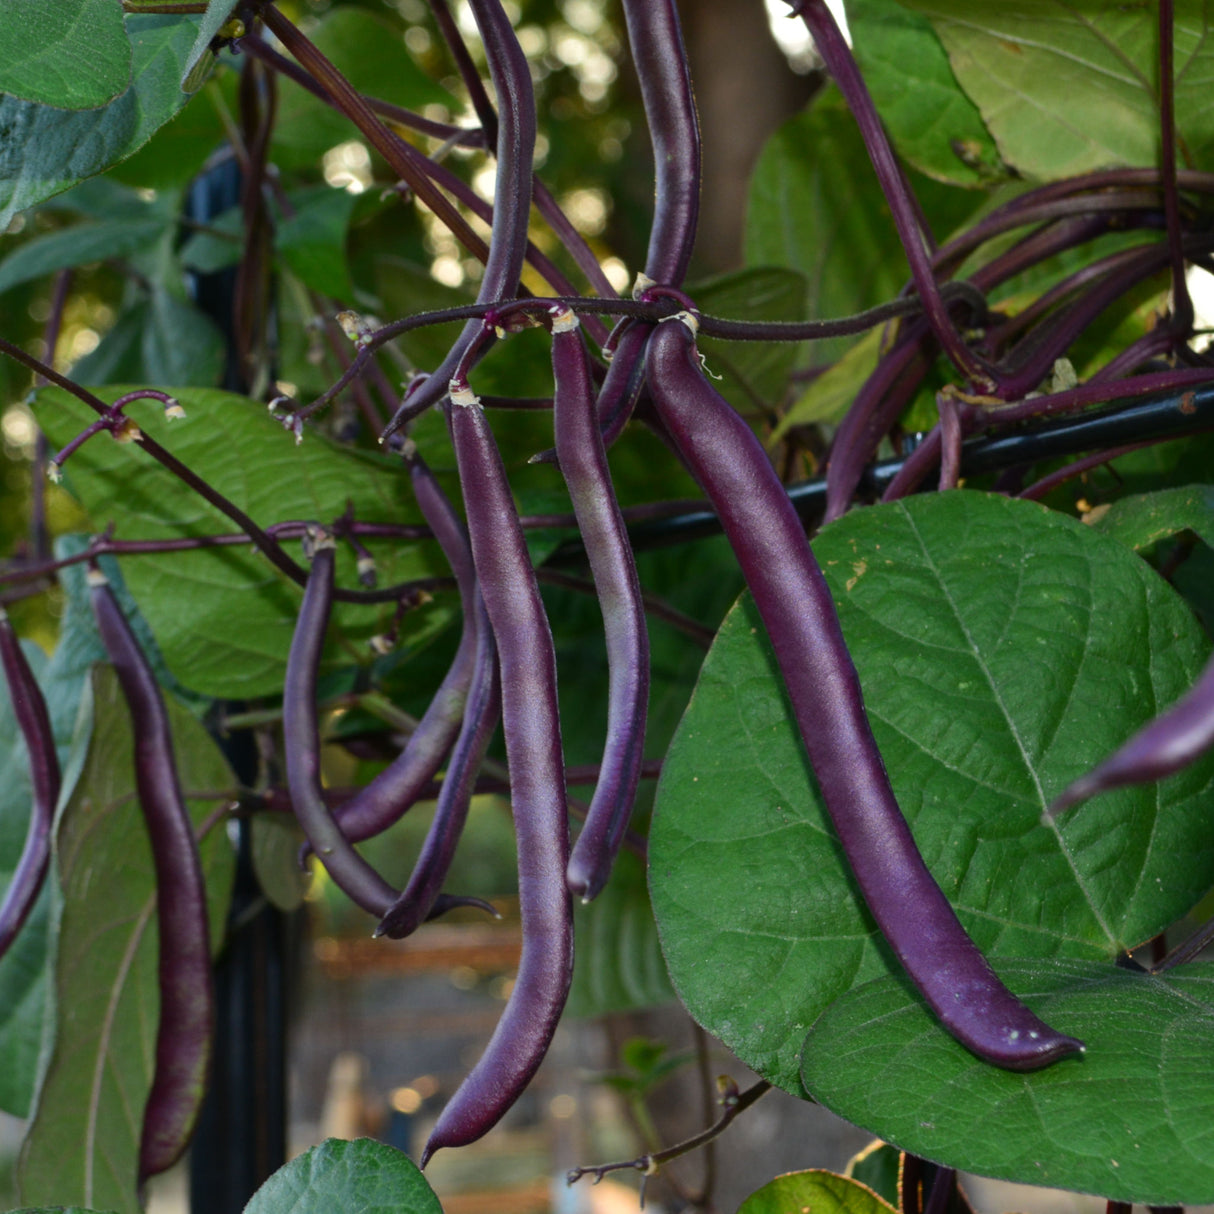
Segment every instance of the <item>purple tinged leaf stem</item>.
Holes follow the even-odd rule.
[[[536,136],[536,113],[530,66],[499,0],[469,0],[483,40],[489,71],[499,102],[493,218],[489,251],[476,302],[513,298],[517,293],[526,250],[531,197],[532,167]],[[432,377],[404,401],[381,435],[381,441],[442,398],[467,347],[475,340],[482,326],[470,320]]]
[[[603,615],[609,675],[607,731],[600,772],[585,823],[575,843],[567,869],[569,890],[587,903],[601,891],[608,878],[634,806],[643,755],[649,686],[649,646],[643,599],[627,531],[610,478],[604,441],[599,429],[589,364],[575,315],[565,307],[553,311],[554,427],[558,462],[570,494]]]
[[[214,1000],[205,885],[195,835],[180,786],[167,712],[153,672],[103,574],[93,567],[88,574],[93,607],[102,640],[128,705],[134,737],[134,767],[138,797],[149,835],[158,892],[160,1018],[157,1032],[155,1072],[143,1117],[139,1164],[140,1179],[165,1171],[181,1156],[192,1133],[207,1077],[214,1022]]]
[[[29,821],[21,855],[0,907],[0,958],[5,954],[25,922],[39,894],[49,865],[51,831],[60,789],[60,771],[53,732],[46,703],[6,612],[0,606],[0,659],[15,719],[25,743],[29,763],[32,797]]]
[[[485,1051],[442,1112],[421,1156],[422,1167],[438,1148],[468,1144],[492,1128],[530,1081],[548,1048],[569,992],[573,961],[572,903],[564,879],[569,850],[564,771],[556,688],[556,663],[551,633],[500,455],[482,408],[465,385],[452,385],[449,419],[479,583],[498,648],[503,719],[518,853],[522,951],[518,975],[502,1016]]]
[[[1095,768],[1071,783],[1050,805],[1047,814],[1052,817],[1099,793],[1127,786],[1159,780],[1176,773],[1195,761],[1214,745],[1214,663],[1213,659],[1207,665],[1195,685],[1169,709],[1151,721]]]
[[[831,596],[794,510],[757,437],[702,375],[690,323],[676,320],[659,325],[649,344],[647,372],[654,404],[683,457],[714,504],[765,623],[809,757],[837,833],[870,911],[901,964],[949,1032],[980,1058],[1010,1070],[1035,1070],[1083,1047],[1080,1042],[1051,1029],[1009,993],[968,936],[923,861],[894,797],[865,713],[859,681],[845,643]]]
[[[358,905],[379,918],[399,895],[354,848],[326,804],[320,783],[320,751],[316,707],[316,679],[331,609],[334,578],[335,543],[331,535],[319,528],[313,540],[314,555],[287,661],[283,695],[283,730],[287,781],[294,811],[311,847],[336,884]]]
[[[929,255],[919,225],[916,205],[911,200],[910,191],[852,53],[824,0],[788,0],[794,14],[802,17],[826,66],[841,91],[857,123],[891,213],[933,333],[956,367],[978,383],[988,382],[991,374],[981,358],[966,346],[948,314],[948,310],[940,296]]]

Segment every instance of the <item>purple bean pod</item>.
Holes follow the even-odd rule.
[[[414,493],[423,517],[432,529],[457,582],[463,613],[462,631],[457,650],[445,678],[399,756],[348,801],[332,812],[347,840],[358,843],[387,829],[421,798],[422,791],[433,778],[457,738],[465,712],[477,659],[477,608],[479,596],[466,528],[436,478],[417,452],[415,444],[406,439],[401,452],[410,470]]]
[[[626,330],[619,340],[599,391],[596,408],[603,444],[609,448],[619,436],[630,419],[644,386],[645,351],[653,326],[645,322],[636,322]]]
[[[5,954],[25,922],[40,892],[49,864],[52,825],[61,784],[60,771],[54,737],[45,700],[5,611],[0,606],[0,658],[16,722],[25,742],[30,768],[32,802],[29,822],[21,856],[0,906],[0,958]]]
[[[865,713],[859,681],[845,643],[831,596],[788,496],[754,433],[702,375],[694,340],[695,318],[683,314],[659,326],[649,343],[647,374],[654,405],[684,459],[711,500],[742,569],[771,640],[804,743],[837,834],[872,915],[904,968],[949,1033],[982,1059],[1013,1071],[1039,1068],[1081,1048],[1083,1043],[1049,1028],[1007,990],[969,937],[924,863],[895,799]]]
[[[168,1169],[182,1154],[193,1131],[207,1078],[215,1016],[213,983],[205,885],[194,830],[180,786],[167,714],[154,673],[102,572],[91,568],[88,575],[94,612],[104,647],[113,665],[129,709],[134,735],[134,764],[137,793],[148,832],[156,878],[160,1005],[154,1076],[144,1112],[140,1146],[139,1173],[141,1180]]]
[[[569,890],[587,903],[599,893],[607,881],[633,810],[643,756],[649,685],[649,645],[640,585],[626,528],[612,484],[596,413],[590,368],[574,314],[566,307],[553,308],[552,353],[554,376],[554,426],[559,465],[568,487],[603,614],[609,674],[607,735],[599,775],[585,823],[572,850],[566,877]]]
[[[498,99],[495,192],[489,253],[477,298],[478,304],[516,296],[526,252],[531,195],[532,166],[536,136],[536,113],[530,66],[499,0],[469,0],[482,38],[490,76]],[[481,321],[469,321],[433,376],[405,399],[383,432],[381,441],[442,398],[453,373],[469,347],[480,333]]]
[[[1073,782],[1053,801],[1047,812],[1052,817],[1097,794],[1126,786],[1159,780],[1174,774],[1195,761],[1214,745],[1214,662],[1213,658],[1192,688],[1169,709],[1152,720],[1094,769]]]
[[[500,717],[496,648],[491,627],[478,592],[472,609],[477,616],[475,665],[460,733],[452,752],[438,798],[435,814],[407,885],[383,917],[374,934],[400,939],[409,935],[428,918],[439,897],[465,823],[479,768]]]
[[[422,1153],[422,1167],[437,1149],[473,1142],[493,1127],[531,1080],[546,1052],[568,995],[573,965],[572,903],[564,881],[568,854],[568,824],[552,636],[500,455],[482,408],[465,385],[452,385],[449,418],[480,587],[498,647],[503,721],[518,853],[522,950],[518,974],[506,1008],[482,1057],[445,1107]]]
[[[330,534],[318,528],[313,537],[313,560],[288,657],[283,694],[283,725],[286,774],[293,809],[312,849],[336,883],[356,904],[378,917],[396,900],[398,894],[356,850],[338,825],[324,800],[320,779],[320,750],[316,709],[316,680],[331,609],[334,584],[335,542]]]

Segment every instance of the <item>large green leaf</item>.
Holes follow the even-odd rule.
[[[236,6],[236,0],[209,0],[206,11],[201,18],[194,41],[182,67],[181,80],[181,88],[186,89],[188,84],[194,83],[190,79],[191,73],[207,53],[211,42]]]
[[[25,101],[71,110],[91,109],[105,105],[129,86],[132,62],[131,47],[123,27],[121,7],[110,0],[8,0],[0,9],[0,91]]]
[[[1110,958],[1157,933],[1191,907],[1214,882],[1214,844],[1208,824],[1214,761],[1206,761],[1171,780],[1110,795],[1054,823],[1041,821],[1055,793],[1188,688],[1204,664],[1208,646],[1180,598],[1134,554],[1078,522],[1029,503],[969,492],[954,492],[853,512],[823,532],[815,544],[864,688],[870,719],[898,798],[926,861],[979,946],[996,955]],[[745,598],[722,627],[664,766],[650,839],[650,889],[672,980],[692,1014],[767,1078],[798,1092],[797,1051],[812,1021],[850,986],[898,968],[880,941],[845,865],[807,764],[757,612]]]
[[[355,195],[325,185],[291,195],[292,212],[275,231],[275,247],[282,262],[310,288],[347,304],[354,300],[354,291],[345,255],[345,242],[352,212],[357,200]]]
[[[785,1175],[776,1178],[748,1197],[737,1214],[786,1214],[793,1210],[803,1211],[811,1210],[816,1214],[893,1214],[894,1208],[865,1185],[853,1179],[827,1171],[814,1169]]]
[[[70,188],[81,180],[102,172],[137,150],[189,100],[179,89],[180,69],[197,29],[191,20],[172,17],[142,15],[125,18],[134,58],[133,77],[129,87],[103,108],[84,111],[66,111],[8,96],[0,98],[0,231],[16,213]]]
[[[334,1214],[337,1210],[367,1214],[442,1214],[440,1202],[415,1164],[405,1154],[391,1146],[365,1138],[349,1141],[330,1138],[289,1162],[266,1181],[245,1207],[244,1214]]]
[[[1001,962],[999,972],[1048,1024],[1084,1039],[1087,1052],[1034,1074],[1013,1073],[983,1064],[950,1037],[898,979],[887,977],[853,990],[824,1013],[806,1040],[803,1073],[807,1088],[818,1101],[904,1149],[940,1163],[994,1177],[1091,1192],[1111,1200],[1163,1206],[1214,1202],[1214,1134],[1208,1112],[1214,1100],[1214,1073],[1208,1063],[1214,1047],[1214,965],[1198,964],[1157,977],[1092,962],[1028,962]]]
[[[1025,176],[1052,179],[1114,165],[1156,165],[1159,145],[1158,72],[1158,10],[1154,4],[1074,4],[1059,0],[1019,0],[1011,4],[975,6],[967,0],[903,0],[907,5],[929,17],[946,49],[958,81],[978,107],[1005,160]],[[1214,71],[1214,50],[1206,33],[1209,20],[1207,0],[1180,0],[1175,6],[1175,89],[1177,125],[1185,155],[1194,166],[1204,165],[1214,139],[1214,117],[1208,103],[1209,78]]]
[[[53,273],[59,269],[128,255],[153,243],[165,233],[166,225],[164,219],[137,217],[77,225],[25,242],[0,263],[0,292],[18,284]]]
[[[179,390],[178,395],[188,419],[167,424],[156,401],[136,403],[127,413],[179,459],[264,526],[289,519],[333,522],[351,503],[358,520],[397,524],[420,521],[402,468],[388,457],[343,448],[310,431],[300,445],[256,402],[214,390]],[[125,579],[176,678],[197,692],[233,698],[279,693],[301,592],[251,548],[226,548],[164,553],[124,562]],[[75,453],[65,467],[65,482],[84,504],[98,531],[113,522],[117,538],[158,539],[234,532],[234,524],[140,451],[137,444],[118,444],[101,435]],[[434,544],[372,542],[381,586],[449,572]],[[395,610],[391,603],[364,607],[343,605],[335,612],[334,632],[345,653],[366,653],[369,636],[387,630]],[[36,413],[52,444],[58,448],[91,422],[94,414],[72,397],[54,389],[41,396]],[[421,642],[431,624],[439,625],[450,608],[437,605],[416,611],[403,628],[406,647]],[[338,584],[356,588],[355,555],[346,549],[339,556]],[[114,400],[122,389],[104,389],[103,399]]]
[[[961,185],[981,186],[1007,173],[977,107],[959,87],[946,53],[929,21],[892,0],[847,0],[846,9],[855,57],[884,124],[900,155],[927,176]]]
[[[1214,485],[1195,484],[1188,486],[1129,496],[1113,503],[1092,520],[1092,526],[1138,551],[1151,547],[1160,540],[1188,529],[1208,544],[1214,545]]]
[[[806,315],[823,319],[848,315],[893,298],[909,277],[909,268],[858,128],[840,97],[832,90],[780,127],[763,148],[750,183],[745,238],[746,261],[749,266],[783,266],[799,271],[807,279]],[[935,183],[912,172],[908,178],[942,237],[979,203],[981,195]],[[855,339],[844,338],[814,343],[810,360],[818,365],[841,355]]]
[[[135,792],[132,728],[117,678],[108,667],[98,667],[93,676],[93,710],[95,725],[82,773],[57,827],[56,850],[63,903],[59,924],[55,983],[58,1018],[54,1049],[22,1151],[19,1173],[22,1197],[31,1203],[76,1203],[138,1214],[137,1167],[143,1108],[153,1075],[159,997],[154,876],[146,829]],[[180,779],[196,829],[211,821],[234,780],[214,743],[188,712],[167,701]],[[212,828],[200,844],[213,946],[222,942],[235,858],[224,830]]]

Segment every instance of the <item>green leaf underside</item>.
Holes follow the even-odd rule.
[[[131,70],[131,48],[123,27],[121,7],[110,0],[7,0],[0,8],[0,92],[25,101],[75,111],[103,106],[128,87]]]
[[[159,1001],[154,879],[146,831],[134,788],[131,727],[126,705],[112,669],[100,666],[93,675],[94,731],[84,769],[58,826],[56,848],[63,898],[56,967],[57,1034],[54,1049],[22,1151],[19,1176],[23,1199],[37,1203],[72,1202],[136,1214],[141,1208],[135,1188],[143,1109],[152,1079]],[[188,712],[166,701],[183,791],[231,789],[233,778],[210,737]],[[213,947],[221,944],[235,858],[223,829],[213,829],[200,843]],[[196,829],[216,810],[217,800],[187,801]]]
[[[418,523],[405,472],[388,457],[341,448],[309,430],[300,446],[260,404],[216,390],[177,390],[176,394],[188,414],[184,421],[165,422],[158,401],[135,402],[126,412],[158,442],[264,526],[287,519],[333,522],[351,501],[358,520],[391,523]],[[124,561],[124,576],[173,673],[195,691],[231,699],[280,693],[301,591],[247,545],[170,553]],[[97,531],[113,522],[118,539],[152,539],[234,533],[235,525],[132,444],[119,444],[102,434],[77,451],[64,467],[65,483],[85,503]],[[435,545],[372,540],[381,585],[449,573]],[[348,655],[367,653],[367,638],[388,628],[394,605],[337,605],[332,634]],[[56,389],[40,395],[36,413],[53,446],[61,447],[95,417],[86,406]],[[450,609],[437,603],[410,614],[402,631],[403,645],[422,644]],[[356,587],[355,555],[346,546],[339,550],[338,585]],[[127,389],[105,388],[98,393],[110,402]],[[298,542],[287,547],[300,560]]]
[[[891,1214],[895,1209],[866,1186],[856,1180],[827,1171],[814,1169],[784,1175],[776,1178],[748,1197],[739,1209],[737,1214],[787,1214],[809,1210],[816,1214]]]
[[[180,69],[196,30],[190,19],[144,15],[125,18],[133,54],[132,84],[109,104],[94,110],[69,112],[7,96],[0,98],[0,228],[4,228],[16,213],[64,191],[84,179],[100,173],[137,150],[189,100],[179,89]]]
[[[1154,935],[1192,906],[1214,881],[1214,856],[1207,811],[1214,762],[1205,761],[1170,780],[1097,798],[1051,827],[1040,816],[1054,795],[1187,689],[1204,664],[1207,646],[1182,601],[1140,559],[1081,524],[1032,504],[967,491],[853,512],[823,532],[813,546],[836,601],[893,787],[925,859],[979,946],[993,955],[1110,958]],[[757,612],[744,597],[719,633],[664,767],[650,839],[650,892],[671,977],[692,1014],[758,1072],[799,1093],[797,1053],[813,1019],[852,986],[899,968],[886,951],[852,883],[807,765]]]
[[[1018,1074],[985,1065],[950,1038],[897,978],[886,977],[854,990],[833,1005],[814,1026],[805,1044],[803,1080],[815,1099],[904,1149],[935,1161],[993,1177],[1090,1192],[1112,1200],[1160,1205],[1214,1202],[1214,1132],[1207,1114],[1214,1099],[1214,1075],[1208,1063],[1214,1048],[1214,964],[1197,964],[1160,976],[1130,972],[1094,961],[1001,961],[1000,974],[1050,1025],[1083,1038],[1087,1052],[1039,1072]]]
[[[930,22],[893,0],[847,0],[846,9],[855,57],[884,124],[899,154],[926,176],[960,185],[981,186],[1004,171],[995,145],[976,106],[958,85],[943,47]]]
[[[266,1181],[245,1207],[244,1214],[332,1214],[336,1211],[356,1211],[360,1214],[442,1214],[440,1202],[414,1163],[405,1154],[389,1145],[364,1138],[348,1142],[331,1138],[289,1162]]]
[[[20,246],[0,264],[0,292],[19,284],[53,273],[59,269],[129,255],[155,242],[167,229],[163,218],[129,218],[75,226],[31,240]]]
[[[1159,146],[1157,6],[1149,4],[1075,5],[1059,0],[1018,0],[1013,4],[975,6],[967,0],[904,0],[907,6],[930,18],[946,49],[957,80],[978,107],[1006,162],[1028,177],[1051,179],[1116,165],[1156,165]],[[1183,157],[1194,165],[1202,164],[1214,139],[1214,117],[1208,103],[1210,79],[1214,72],[1214,47],[1208,37],[1207,0],[1181,0],[1176,6],[1174,41],[1176,117]]]
[[[1198,484],[1130,496],[1113,503],[1091,523],[1101,533],[1109,535],[1137,551],[1149,548],[1159,541],[1185,530],[1190,530],[1208,545],[1214,546],[1214,485]]]
[[[209,0],[207,8],[198,24],[197,33],[189,52],[182,66],[180,78],[180,87],[185,88],[191,72],[208,50],[209,45],[236,6],[236,0]]]

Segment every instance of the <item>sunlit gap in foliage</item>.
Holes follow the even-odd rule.
[[[788,60],[790,67],[799,74],[805,74],[820,65],[810,36],[804,22],[792,15],[786,0],[766,0],[769,25],[774,38]],[[829,7],[850,45],[851,39],[842,0],[828,0]]]
[[[1186,275],[1186,281],[1195,312],[1195,329],[1209,331],[1203,336],[1197,337],[1192,344],[1196,349],[1204,350],[1214,344],[1214,274],[1196,266],[1189,266]]]

